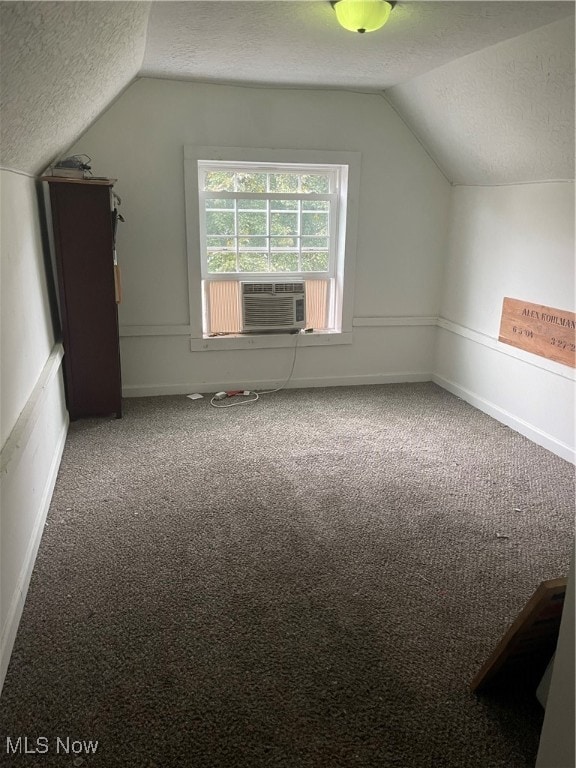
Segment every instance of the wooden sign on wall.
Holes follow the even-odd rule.
[[[506,297],[503,302],[499,341],[572,367],[576,367],[576,317],[575,313]]]

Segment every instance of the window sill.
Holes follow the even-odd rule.
[[[207,336],[200,338],[191,338],[190,343],[192,352],[237,350],[246,349],[257,349],[290,348],[294,346],[308,347],[344,345],[353,343],[353,332],[317,331],[311,333],[289,334],[259,334],[243,335]]]

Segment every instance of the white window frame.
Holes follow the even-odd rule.
[[[298,166],[293,164],[275,165],[259,163],[219,162],[199,161],[198,173],[200,217],[200,228],[202,275],[204,280],[235,280],[239,279],[262,280],[271,280],[275,274],[282,279],[299,279],[332,278],[335,273],[336,246],[335,242],[338,225],[340,177],[347,174],[345,167],[337,165],[329,166]],[[239,200],[246,199],[314,201],[324,201],[330,203],[329,231],[327,236],[329,240],[328,270],[319,272],[306,271],[241,273],[237,271],[226,273],[209,273],[208,266],[204,212],[204,203],[210,199],[226,199]],[[330,191],[326,193],[293,193],[213,192],[203,190],[205,175],[212,171],[228,170],[234,171],[243,169],[278,174],[289,172],[303,175],[312,172],[327,175],[330,181]],[[246,278],[238,277],[245,273]]]
[[[252,280],[329,278],[333,280],[329,313],[332,329],[307,334],[302,338],[303,346],[310,346],[352,342],[352,325],[360,169],[360,153],[344,151],[314,150],[227,148],[186,145],[184,149],[184,169],[191,339],[192,351],[288,346],[294,342],[289,335],[273,334],[230,335],[219,337],[211,337],[203,332],[203,280]],[[212,163],[217,164],[221,170],[226,163],[232,168],[240,165],[261,166],[268,171],[286,171],[286,165],[294,166],[289,170],[312,172],[328,169],[337,171],[338,183],[334,192],[337,204],[335,214],[331,217],[330,226],[335,228],[329,239],[335,249],[329,260],[329,272],[231,273],[207,273],[206,257],[202,249],[204,218],[200,213],[205,196],[199,188],[199,174]],[[231,193],[236,197],[254,197],[253,193]],[[306,199],[325,198],[327,195],[309,194]],[[288,199],[288,193],[277,193],[277,198]]]

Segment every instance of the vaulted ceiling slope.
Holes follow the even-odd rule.
[[[369,35],[352,34],[339,27],[329,0],[196,0],[185,2],[62,2],[0,2],[0,166],[36,174],[67,150],[137,75],[271,86],[347,88],[383,92],[452,180],[461,183],[498,183],[565,177],[573,148],[573,115],[574,1],[442,2],[400,0],[383,30]]]
[[[401,0],[395,7],[386,26],[376,33],[361,35],[341,29],[328,0],[243,0],[227,1],[209,0],[190,2],[155,2],[151,10],[146,51],[141,74],[147,76],[290,86],[320,86],[381,91],[466,55],[568,16],[573,10],[573,2],[531,2],[451,1],[440,2]]]
[[[0,166],[35,174],[39,173],[77,138],[137,75],[143,59],[150,3],[138,2],[4,2],[0,3]]]
[[[453,183],[475,185],[515,183],[548,180],[569,180],[574,178],[574,25],[562,20],[450,63],[388,90],[385,95]]]

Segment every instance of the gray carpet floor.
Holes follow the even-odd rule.
[[[481,697],[469,693],[468,683],[541,581],[567,574],[574,531],[574,467],[431,383],[281,391],[248,406],[216,410],[205,400],[169,397],[126,400],[124,418],[84,420],[72,423],[1,701],[0,736],[48,737],[49,754],[7,756],[5,766],[98,766],[104,768],[523,768],[534,765],[543,713],[534,696],[517,691]],[[99,741],[95,755],[55,754],[56,737]]]

